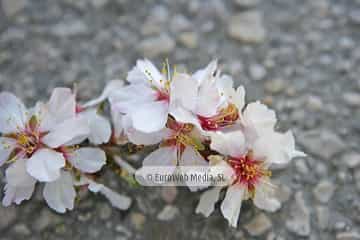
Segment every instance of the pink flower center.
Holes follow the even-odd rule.
[[[263,164],[263,161],[261,161],[253,159],[251,152],[245,156],[236,158],[237,157],[231,157],[228,161],[231,166],[234,170],[235,174],[235,178],[234,183],[239,183],[246,187],[250,193],[254,192],[256,186],[262,177],[271,176],[271,172],[268,170],[266,170]]]
[[[170,98],[169,94],[167,92],[159,90],[157,90],[156,95],[157,95],[156,97],[156,101],[164,101],[169,102]]]
[[[235,122],[239,117],[239,115],[238,110],[234,104],[229,104],[226,108],[222,109],[217,115],[210,117],[198,116],[201,126],[204,130],[210,131],[214,131],[226,126],[234,124]]]
[[[191,124],[187,124],[179,123],[172,119],[169,119],[167,123],[167,127],[173,131],[171,136],[167,139],[163,141],[162,145],[165,146],[172,146],[177,147],[181,154],[184,150],[186,146],[192,146],[194,149],[199,150],[203,150],[203,146],[200,140],[199,140],[191,134],[194,128],[195,127]]]

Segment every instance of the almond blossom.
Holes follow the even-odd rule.
[[[0,93],[0,130],[3,135],[0,139],[0,147],[1,164],[7,162],[11,164],[6,171],[6,178],[5,195],[2,203],[7,206],[14,202],[18,204],[30,198],[32,194],[37,181],[46,183],[43,194],[48,205],[56,211],[62,213],[69,209],[73,209],[75,196],[74,181],[74,174],[78,172],[87,173],[94,173],[100,170],[106,161],[105,153],[98,148],[86,147],[80,148],[76,146],[87,138],[92,138],[89,121],[84,115],[76,113],[76,105],[75,96],[70,89],[62,88],[56,88],[47,104],[38,103],[34,109],[27,110],[22,102],[10,93]]]
[[[167,121],[169,109],[170,89],[170,70],[164,70],[161,74],[157,69],[149,60],[145,59],[146,60],[138,60],[135,67],[128,73],[127,80],[130,84],[112,93],[110,97],[111,109],[129,117],[134,128],[140,131],[148,133],[161,130],[165,125]]]
[[[243,113],[239,128],[234,130],[217,132],[212,134],[211,148],[226,157],[226,161],[217,159],[210,164],[216,165],[220,164],[227,167],[227,171],[232,173],[232,180],[229,184],[225,197],[221,205],[221,212],[228,221],[231,226],[236,228],[241,208],[242,200],[252,199],[255,205],[259,208],[270,211],[275,211],[280,208],[280,203],[274,196],[274,187],[270,181],[271,172],[268,168],[273,164],[287,164],[292,158],[296,157],[305,156],[302,152],[295,150],[295,145],[294,138],[290,130],[284,134],[275,132],[274,128],[276,121],[276,117],[273,111],[258,102],[247,105]],[[218,201],[221,188],[216,187],[204,193],[203,193],[196,211],[209,217],[214,208],[214,204]]]
[[[169,172],[175,171],[176,167],[180,167],[180,171],[182,166],[207,166],[208,162],[203,158],[199,151],[204,150],[204,147],[201,142],[202,141],[201,137],[192,124],[185,124],[179,123],[172,119],[169,119],[166,128],[156,133],[155,135],[151,134],[146,134],[139,132],[134,132],[132,135],[132,140],[138,144],[145,144],[143,143],[154,144],[161,141],[160,147],[145,158],[143,162],[143,167],[156,167],[158,166],[172,168]],[[188,185],[189,189],[192,191],[198,190],[198,186],[192,186]]]
[[[225,127],[233,125],[239,118],[239,114],[244,106],[245,102],[245,89],[241,86],[235,90],[233,87],[233,81],[230,76],[225,75],[221,75],[216,61],[212,61],[207,67],[196,72],[191,77],[185,78],[186,77],[174,79],[174,83],[172,92],[175,99],[171,101],[173,105],[170,114],[174,116],[177,121],[194,124],[200,129],[207,131],[215,131]]]

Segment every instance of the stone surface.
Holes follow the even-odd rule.
[[[309,236],[311,231],[310,218],[310,210],[306,204],[302,192],[297,192],[295,195],[295,201],[292,205],[290,215],[291,213],[292,218],[286,221],[286,226],[289,231],[294,233],[299,236],[304,237]]]
[[[357,232],[341,232],[343,233],[338,233],[336,236],[336,240],[359,240],[360,238],[360,234]]]
[[[351,168],[355,168],[359,166],[360,166],[360,153],[353,151],[344,154],[341,159],[347,166],[347,167]]]
[[[239,13],[231,17],[228,27],[228,33],[231,38],[247,43],[260,43],[265,40],[266,32],[262,22],[262,14],[257,11],[252,10],[254,11],[250,11]]]
[[[19,12],[24,9],[27,3],[27,0],[2,0],[2,7],[6,16],[11,17],[18,13]]]
[[[144,40],[139,43],[139,49],[144,56],[149,57],[157,57],[157,56],[170,53],[174,48],[175,46],[175,41],[168,35],[164,34],[157,37],[152,37]]]
[[[278,78],[278,79],[271,80],[266,82],[265,85],[265,89],[269,92],[273,94],[277,94],[283,91],[285,88],[286,87],[285,82],[283,79]]]
[[[258,81],[258,80],[262,80],[266,75],[266,70],[262,65],[258,64],[252,64],[249,68],[249,73],[252,79]]]
[[[16,209],[13,207],[8,207],[6,208],[2,206],[0,206],[0,217],[1,215],[0,222],[0,230],[2,230],[9,226],[9,225],[15,221],[17,216]]]
[[[334,186],[334,184],[329,181],[326,180],[324,181],[319,182],[313,190],[313,193],[318,201],[322,203],[328,203],[329,201],[332,197],[336,188],[336,186]]]
[[[179,213],[179,209],[177,207],[169,205],[166,205],[161,212],[157,215],[157,219],[163,221],[169,221],[174,219]]]
[[[259,5],[259,0],[234,0],[234,3],[241,7],[249,8],[250,7],[255,7],[258,3]]]
[[[360,107],[360,95],[359,93],[351,92],[347,92],[349,93],[345,93],[343,96],[345,103],[347,103],[349,106],[354,107]]]
[[[272,225],[271,220],[264,214],[262,213],[258,215],[248,223],[244,225],[244,227],[251,236],[258,236],[262,235],[271,229]]]
[[[232,75],[236,86],[245,85],[247,101],[262,100],[276,110],[279,121],[276,128],[282,131],[293,130],[299,148],[309,156],[292,161],[286,168],[273,169],[273,183],[276,187],[276,197],[282,202],[282,208],[274,213],[257,210],[249,201],[243,202],[238,229],[230,228],[219,210],[220,202],[216,206],[216,210],[207,218],[194,212],[200,193],[191,193],[184,188],[178,188],[175,198],[171,193],[164,197],[161,192],[151,188],[132,187],[114,175],[106,168],[101,172],[100,181],[133,198],[134,202],[130,210],[122,211],[112,208],[109,217],[109,204],[103,196],[81,194],[72,211],[65,214],[58,214],[48,209],[42,195],[44,184],[38,182],[36,193],[31,200],[5,210],[0,206],[0,227],[2,240],[43,239],[114,239],[118,240],[173,239],[201,240],[214,239],[248,239],[287,240],[308,239],[313,240],[356,239],[359,229],[360,166],[356,156],[359,152],[360,140],[360,110],[357,99],[360,89],[359,68],[360,52],[358,31],[360,24],[359,0],[338,1],[334,0],[301,1],[295,0],[233,0],[229,1],[205,0],[178,1],[80,0],[45,1],[31,0],[0,0],[0,90],[15,92],[29,108],[38,100],[46,101],[53,87],[77,85],[78,98],[82,103],[100,94],[103,86],[111,79],[124,79],[137,59],[147,57],[160,69],[165,58],[172,64],[191,73],[204,66],[212,59],[217,58],[223,73]],[[244,227],[260,213],[264,213],[271,222],[272,228],[259,236],[251,236]],[[324,180],[338,187],[327,203],[320,202],[313,193],[313,189]],[[233,16],[250,13],[263,16],[254,21],[249,17],[236,24],[247,31],[238,32],[236,38],[229,36],[228,29]],[[166,222],[157,219],[157,215],[168,205],[176,205],[180,212],[171,220]],[[294,222],[293,212],[295,207],[307,209],[299,212],[311,213],[309,217]],[[146,56],[139,46],[150,39],[155,39],[148,47],[147,52],[155,51],[154,57]],[[141,166],[143,155],[133,154],[128,159],[136,167]],[[298,201],[295,192],[303,192],[304,208]],[[3,190],[5,164],[0,172],[1,186]],[[310,235],[306,232],[308,218],[311,224]],[[164,34],[171,41],[157,41]],[[296,222],[292,232],[285,225]],[[281,78],[280,89],[272,81]],[[168,42],[172,43],[165,52],[162,48]]]
[[[328,227],[330,218],[330,212],[328,208],[324,206],[319,206],[315,208],[317,209],[316,210],[317,222],[320,229],[326,229]]]
[[[342,152],[346,148],[345,144],[339,136],[332,132],[328,130],[315,130],[311,131],[305,132],[303,134],[299,135],[298,140],[301,145],[304,146],[306,151],[315,155],[322,157],[323,159],[330,160],[331,157],[338,153]]]

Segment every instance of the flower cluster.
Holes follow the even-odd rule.
[[[192,166],[221,166],[224,171],[232,175],[225,186],[215,186],[202,193],[196,212],[209,216],[213,211],[222,191],[226,193],[221,205],[221,212],[231,226],[237,226],[242,200],[251,199],[258,208],[274,211],[281,207],[274,195],[274,186],[270,183],[271,165],[286,165],[293,157],[304,156],[302,152],[295,150],[295,142],[292,132],[280,133],[275,131],[276,119],[275,112],[260,102],[245,103],[245,91],[243,87],[234,88],[232,78],[227,75],[222,75],[216,60],[193,74],[171,71],[167,61],[160,72],[149,60],[139,60],[127,76],[127,86],[120,80],[111,81],[105,88],[101,96],[84,104],[76,103],[76,94],[69,89],[63,88],[56,88],[47,103],[39,103],[33,108],[27,110],[22,102],[10,93],[0,93],[0,163],[7,163],[5,193],[3,204],[7,206],[14,202],[18,204],[31,197],[36,183],[45,183],[43,194],[48,205],[58,212],[64,212],[68,209],[73,209],[77,186],[86,186],[90,191],[102,193],[116,208],[127,209],[130,205],[130,199],[113,191],[101,184],[96,182],[94,176],[106,163],[106,154],[102,146],[106,144],[115,147],[128,143],[144,146],[157,145],[157,149],[144,158],[143,167],[165,166],[171,169]],[[111,123],[97,111],[100,105],[106,100],[110,103]],[[204,189],[189,184],[189,190],[194,191]]]

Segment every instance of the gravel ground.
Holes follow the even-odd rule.
[[[132,208],[126,212],[114,211],[103,197],[89,194],[80,200],[75,211],[62,215],[58,215],[49,210],[44,203],[39,189],[31,201],[18,207],[0,208],[1,240],[20,239],[197,239],[265,239],[269,240],[302,239],[347,240],[360,239],[360,80],[360,0],[241,0],[222,1],[212,0],[147,1],[133,0],[68,0],[56,1],[34,0],[0,0],[0,90],[12,91],[23,98],[29,105],[40,99],[46,99],[53,87],[78,85],[79,97],[84,100],[99,94],[107,80],[124,77],[137,58],[148,57],[159,65],[166,57],[179,68],[186,69],[190,72],[205,65],[213,58],[218,58],[223,66],[223,71],[232,74],[238,83],[246,86],[248,100],[261,99],[277,110],[280,121],[279,129],[293,128],[300,148],[308,153],[309,157],[295,160],[287,169],[275,170],[274,177],[279,186],[278,194],[282,202],[282,208],[275,213],[262,212],[247,204],[243,206],[239,227],[235,230],[229,227],[218,211],[207,219],[193,213],[200,194],[190,194],[184,189],[178,189],[176,199],[172,199],[175,192],[152,188],[142,188],[132,189],[109,172],[105,176],[107,183],[121,192],[126,192],[135,200]]]

